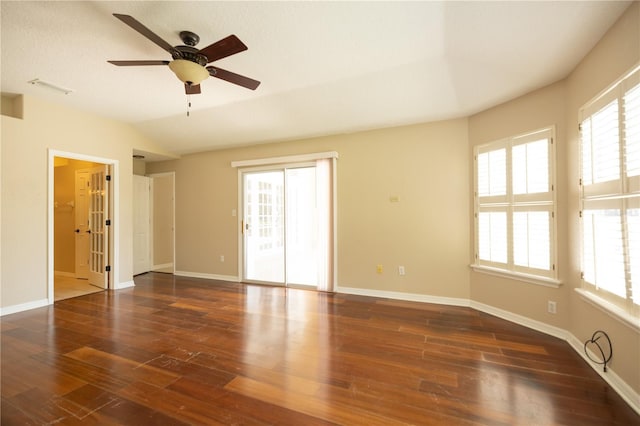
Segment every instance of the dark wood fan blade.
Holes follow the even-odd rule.
[[[231,35],[210,45],[200,50],[199,53],[207,57],[207,63],[215,61],[232,55],[248,49],[246,45],[237,37],[235,35]]]
[[[232,72],[213,66],[208,66],[207,69],[212,77],[215,77],[229,82],[249,89],[254,90],[260,85],[260,82],[252,79]]]
[[[118,14],[114,13],[113,15],[124,23],[150,40],[160,47],[173,55],[177,50],[167,42],[153,32],[141,23],[131,16],[122,14]]]
[[[160,60],[114,60],[116,61],[111,60],[106,62],[108,62],[114,65],[119,66],[138,66],[159,65],[168,65],[170,61]]]
[[[185,92],[187,95],[196,94],[200,94],[201,92],[201,88],[200,84],[196,85],[191,85],[185,84]]]

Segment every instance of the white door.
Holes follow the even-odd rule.
[[[147,272],[151,270],[150,243],[150,178],[143,176],[133,175],[133,190],[134,194],[133,199],[133,252],[134,256],[133,269],[133,274],[136,275]]]
[[[90,245],[89,224],[89,199],[90,169],[82,169],[75,172],[75,277],[81,279],[88,279],[89,275],[89,249]]]
[[[284,170],[277,170],[264,172],[244,173],[244,278],[249,281],[285,284],[285,252],[284,205]]]
[[[107,269],[110,269],[109,258],[109,244],[110,228],[109,205],[110,179],[108,171],[109,165],[103,165],[91,169],[89,181],[89,233],[90,237],[89,264],[89,283],[98,287],[106,289],[108,286],[109,275]]]

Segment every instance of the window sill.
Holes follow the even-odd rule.
[[[618,306],[605,300],[593,293],[581,288],[575,288],[575,291],[587,302],[608,315],[626,325],[636,332],[640,332],[640,318],[634,316]]]
[[[474,271],[504,278],[507,278],[538,285],[554,288],[558,288],[562,285],[561,281],[551,278],[504,270],[480,265],[472,264],[471,267]]]

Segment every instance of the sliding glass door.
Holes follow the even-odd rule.
[[[318,200],[316,194],[316,165],[303,166],[262,171],[247,171],[243,173],[243,188],[244,202],[243,207],[244,277],[246,281],[285,285],[304,285],[317,286],[318,280]]]

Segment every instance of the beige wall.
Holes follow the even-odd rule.
[[[635,2],[605,36],[565,80],[470,117],[469,122],[469,136],[470,152],[475,145],[533,130],[545,125],[553,124],[557,126],[557,191],[558,209],[557,214],[559,277],[564,284],[558,289],[539,286],[508,279],[503,279],[476,272],[471,273],[471,295],[473,300],[567,330],[583,343],[597,330],[604,330],[611,336],[614,347],[614,357],[611,364],[611,369],[638,393],[640,389],[640,334],[584,301],[573,289],[580,287],[580,262],[578,170],[578,111],[580,107],[614,82],[640,61],[640,3]],[[546,313],[547,300],[557,300],[558,315]]]
[[[146,164],[144,160],[138,159],[133,159],[133,174],[136,175],[145,176],[146,174]]]
[[[132,278],[132,213],[130,200],[132,196],[132,150],[137,149],[166,155],[138,133],[129,125],[52,104],[32,97],[23,97],[23,119],[1,115],[1,197],[2,219],[1,228],[1,304],[3,308],[46,301],[48,296],[48,269],[47,264],[48,232],[47,228],[48,202],[48,149],[58,150],[119,161],[119,176],[114,177],[118,182],[121,201],[119,207],[119,236],[118,259],[119,273],[115,278],[116,284],[130,282]]]
[[[558,266],[560,279],[566,282],[567,240],[567,230],[565,225],[567,216],[566,187],[566,177],[563,172],[566,161],[565,114],[564,100],[566,95],[565,84],[560,82],[534,92],[525,96],[470,117],[469,122],[469,152],[471,156],[474,146],[532,131],[551,125],[555,126],[556,133],[557,191],[558,208],[556,213],[558,249]],[[471,272],[471,298],[476,301],[565,329],[568,322],[568,301],[564,290],[497,277],[479,272]],[[547,314],[547,300],[557,301],[557,315]],[[473,204],[468,214],[473,227]],[[470,161],[469,168],[473,171],[473,165]],[[473,257],[473,245],[470,249]],[[474,262],[472,256],[468,262]]]
[[[58,203],[54,210],[54,271],[75,274],[75,244],[76,240],[74,230],[76,229],[75,222],[75,216],[76,208],[67,203],[71,202],[75,203],[75,171],[80,169],[93,167],[98,164],[84,161],[69,159],[64,159],[60,158],[59,165],[54,168],[54,203]]]
[[[469,220],[469,180],[466,119],[462,119],[322,138],[189,155],[175,161],[147,164],[147,172],[176,171],[176,270],[185,272],[229,276],[238,276],[238,218],[231,215],[232,210],[238,208],[238,171],[231,167],[231,161],[328,151],[338,151],[338,285],[348,287],[468,299]],[[406,275],[401,277],[396,273],[399,265],[406,266]],[[377,264],[384,265],[384,274],[376,274]],[[390,196],[398,196],[398,202],[390,202]],[[219,261],[220,255],[225,255],[225,263]]]
[[[567,123],[567,155],[570,160],[566,165],[568,188],[567,197],[569,201],[569,218],[577,218],[579,210],[578,175],[578,141],[578,109],[640,62],[640,2],[636,1],[568,78],[566,107]],[[636,392],[640,394],[640,332],[631,329],[588,303],[572,290],[580,286],[580,254],[578,249],[579,229],[577,220],[568,220],[568,237],[572,249],[567,262],[568,273],[567,286],[571,305],[568,328],[580,341],[586,341],[597,329],[605,330],[611,338],[614,346],[614,356],[610,367],[631,386]]]

